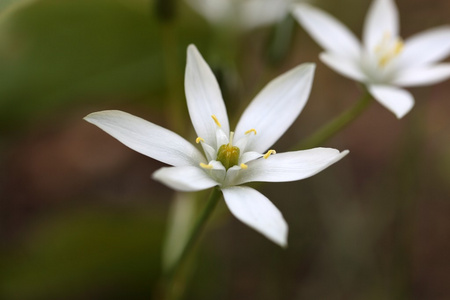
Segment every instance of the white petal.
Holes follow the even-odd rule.
[[[276,142],[292,124],[298,116],[306,103],[311,89],[315,66],[314,64],[303,64],[278,77],[272,81],[257,95],[244,112],[238,123],[235,134],[236,141],[244,136],[245,131],[252,129],[256,129],[257,135],[253,138],[249,139],[246,148],[249,151],[263,152]]]
[[[216,158],[216,150],[209,145],[204,142],[201,142],[202,147],[206,156],[207,160],[210,161]]]
[[[200,162],[204,162],[205,158],[193,145],[175,133],[171,131],[140,118],[124,112],[115,110],[110,110],[91,113],[83,119],[97,126],[115,138],[128,147],[140,153],[167,164],[175,166],[192,165],[196,165]]]
[[[214,24],[225,22],[229,17],[230,12],[232,11],[232,4],[230,0],[187,0],[186,2],[195,10],[204,17],[210,22]]]
[[[330,148],[315,148],[313,149],[289,152],[271,155],[267,159],[261,158],[248,163],[248,168],[240,171],[238,176],[234,180],[233,184],[237,185],[248,182],[260,181],[265,182],[283,182],[300,180],[314,175],[336,162],[348,154],[348,150],[340,152],[338,150]]]
[[[244,164],[248,162],[259,158],[263,156],[263,155],[257,152],[255,152],[249,151],[251,152],[246,152],[240,157],[239,162],[240,163],[244,163]]]
[[[430,63],[433,63],[445,58],[450,54],[450,26],[443,26],[441,27],[432,29],[422,32],[411,37],[405,41],[403,50],[399,58],[404,67],[409,67],[418,66]]]
[[[413,68],[407,69],[401,72],[393,82],[394,85],[405,86],[410,86],[429,85],[437,83],[450,78],[450,63],[443,63],[438,65],[430,66],[421,66]]]
[[[400,120],[404,115],[410,111],[414,104],[414,99],[412,95],[406,90],[390,86],[380,85],[368,85],[367,87],[372,96],[379,102],[388,109],[396,115]]]
[[[178,191],[197,191],[207,189],[217,185],[218,183],[205,173],[205,171],[199,167],[193,166],[184,166],[180,167],[165,167],[161,168],[153,173],[152,178],[156,180],[161,182],[169,187],[174,189]]]
[[[244,1],[241,1],[239,9],[241,13],[241,22],[244,28],[249,29],[261,26],[268,25],[280,21],[283,17],[287,15],[287,1],[273,0],[248,0]]]
[[[384,36],[388,35],[391,37],[398,37],[399,33],[399,17],[397,8],[393,0],[374,0],[369,9],[366,18],[363,30],[363,37],[364,45],[368,51],[373,51],[382,40]]]
[[[334,53],[344,57],[359,57],[360,53],[360,43],[351,31],[339,21],[327,13],[307,4],[294,4],[292,11],[294,16],[302,26],[311,36],[314,40],[328,52]]]
[[[367,78],[356,61],[355,59],[342,57],[331,53],[324,53],[326,52],[320,54],[320,59],[327,65],[339,74],[357,81],[363,82],[367,80]]]
[[[192,123],[198,136],[204,139],[206,143],[216,148],[216,124],[211,116],[215,115],[222,126],[222,128],[225,132],[229,132],[229,126],[227,114],[219,86],[215,77],[210,68],[194,45],[189,45],[187,52],[187,62],[185,76],[185,91],[187,100],[187,104]]]
[[[288,226],[281,213],[273,204],[269,199],[254,189],[247,187],[231,187],[222,189],[225,201],[232,214],[238,219],[247,225],[261,233],[269,239],[282,247],[287,247],[287,240]]]
[[[224,182],[227,172],[225,168],[221,162],[219,161],[213,160],[208,163],[212,166],[212,169],[203,170],[207,173],[207,174],[217,182],[220,183]]]

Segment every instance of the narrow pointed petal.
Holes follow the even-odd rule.
[[[445,58],[450,54],[450,26],[444,26],[435,28],[422,32],[411,37],[405,41],[403,50],[399,58],[402,65],[406,67],[413,67],[436,62]]]
[[[156,180],[161,182],[167,186],[178,191],[198,191],[210,188],[219,184],[204,172],[200,167],[192,166],[183,166],[181,167],[165,167],[161,168],[153,173],[152,178]]]
[[[356,60],[343,57],[330,53],[324,53],[326,52],[320,54],[320,59],[327,65],[339,74],[357,81],[363,82],[367,80],[367,78],[356,61]]]
[[[294,4],[292,11],[294,16],[302,26],[311,36],[314,40],[328,52],[338,54],[343,57],[359,57],[361,47],[358,40],[348,28],[329,14],[310,5],[301,3],[303,4]]]
[[[398,10],[393,0],[374,0],[369,9],[366,18],[363,30],[363,42],[367,50],[373,51],[386,35],[393,37],[398,37],[399,33],[399,19]]]
[[[414,99],[412,95],[407,91],[403,89],[390,86],[380,85],[367,85],[369,91],[374,98],[384,106],[396,115],[400,119],[407,113],[410,111],[414,104]]]
[[[255,129],[257,133],[256,138],[249,139],[246,147],[246,151],[254,151],[262,153],[277,141],[292,124],[298,116],[306,103],[310,93],[315,68],[315,64],[303,64],[283,74],[272,81],[257,95],[244,112],[237,125],[235,135],[236,140],[242,138],[247,130]]]
[[[264,235],[269,239],[282,247],[287,247],[287,242],[288,226],[281,213],[269,199],[254,189],[247,187],[231,187],[222,189],[225,201],[232,214],[238,219],[247,225]]]
[[[118,140],[126,146],[142,154],[167,164],[175,166],[192,165],[196,165],[200,162],[205,162],[203,155],[190,143],[175,133],[171,131],[140,118],[124,112],[115,110],[110,110],[92,113],[84,118],[86,121],[95,125]]]
[[[226,110],[218,83],[213,73],[210,68],[194,45],[189,45],[187,52],[187,62],[185,76],[185,91],[187,100],[187,104],[191,120],[197,135],[205,140],[207,144],[216,147],[216,130],[217,126],[211,116],[215,115],[220,123],[224,132],[229,132],[229,124]]]
[[[450,78],[450,63],[444,63],[432,66],[428,66],[418,67],[407,69],[400,73],[397,77],[393,82],[394,85],[403,86],[412,86],[429,85],[437,83],[445,80]]]
[[[340,152],[338,150],[330,148],[315,148],[313,149],[289,152],[272,155],[266,159],[262,158],[249,162],[247,170],[241,170],[238,175],[234,180],[234,184],[237,185],[248,182],[253,182],[257,181],[264,182],[283,182],[294,181],[304,179],[314,175],[338,161],[350,152],[347,150]]]

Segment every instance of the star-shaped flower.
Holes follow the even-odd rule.
[[[374,0],[367,14],[363,30],[363,39],[362,46],[353,34],[340,22],[325,12],[306,4],[297,4],[293,6],[293,14],[306,31],[310,34],[314,40],[326,50],[319,55],[322,61],[337,72],[352,79],[365,83],[368,90],[375,99],[391,111],[399,118],[403,117],[414,105],[413,96],[407,91],[399,87],[430,85],[444,80],[450,77],[450,63],[435,63],[450,54],[450,26],[444,26],[432,29],[415,35],[403,41],[399,35],[399,21],[398,12],[393,0]]]
[[[183,191],[198,191],[216,186],[220,187],[227,205],[234,216],[281,246],[287,246],[287,225],[278,209],[263,195],[254,189],[240,185],[249,182],[278,182],[299,180],[312,176],[345,156],[349,152],[326,148],[320,148],[276,154],[275,150],[268,150],[292,124],[303,108],[309,95],[312,84],[315,66],[311,64],[303,64],[280,76],[268,84],[255,98],[244,112],[237,125],[235,131],[230,132],[227,114],[219,86],[211,70],[195,46],[189,45],[187,53],[187,63],[185,75],[185,90],[190,117],[198,137],[195,142],[203,147],[204,156],[196,147],[174,132],[124,112],[111,110],[92,113],[85,117],[87,121],[97,126],[133,150],[172,166],[159,169],[153,174],[153,178],[176,190]]]

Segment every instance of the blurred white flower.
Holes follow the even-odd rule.
[[[216,25],[231,26],[235,26],[244,30],[252,29],[256,27],[269,25],[281,21],[289,12],[290,5],[295,2],[299,2],[302,0],[185,0],[189,5],[211,23]]]
[[[299,180],[312,176],[345,156],[349,152],[326,148],[321,148],[277,154],[274,150],[266,150],[274,144],[293,123],[305,105],[311,88],[315,66],[311,64],[303,64],[280,76],[268,84],[255,98],[244,112],[234,132],[230,132],[227,114],[219,86],[211,70],[195,46],[190,45],[187,52],[187,63],[185,77],[185,89],[190,117],[198,137],[195,142],[202,144],[205,156],[193,145],[175,133],[137,117],[121,111],[103,111],[90,114],[84,119],[108,133],[133,150],[172,166],[159,169],[153,174],[153,178],[176,190],[183,191],[196,191],[218,186],[222,190],[225,201],[234,216],[281,246],[287,246],[287,225],[280,212],[266,197],[250,187],[239,186],[244,183],[257,181],[268,182],[278,182]]]
[[[414,98],[409,92],[399,87],[430,85],[444,80],[450,77],[450,63],[436,63],[450,54],[450,26],[444,26],[426,31],[415,35],[403,41],[399,35],[399,21],[398,12],[393,0],[374,0],[367,14],[363,30],[363,40],[362,45],[353,34],[340,22],[325,12],[306,4],[293,4],[293,14],[299,22],[318,44],[326,50],[319,55],[322,61],[337,72],[352,79],[365,83],[368,90],[374,98],[391,111],[399,118],[403,117],[414,105]]]

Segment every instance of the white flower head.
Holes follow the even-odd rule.
[[[236,26],[243,30],[247,30],[262,26],[269,25],[281,21],[288,13],[291,4],[301,0],[185,0],[189,5],[211,23],[216,25],[229,26]]]
[[[255,98],[244,112],[237,125],[235,131],[230,132],[226,110],[218,84],[211,70],[195,46],[190,44],[187,53],[187,63],[185,77],[185,89],[188,108],[191,120],[198,137],[195,142],[202,145],[204,155],[192,144],[173,132],[127,113],[119,111],[104,111],[92,113],[85,117],[87,121],[97,126],[133,150],[172,166],[162,168],[153,173],[153,178],[176,190],[183,191],[196,191],[219,186],[223,193],[226,204],[234,216],[281,246],[287,246],[287,225],[278,209],[263,195],[251,188],[239,185],[249,182],[259,181],[266,182],[278,182],[299,180],[312,176],[345,156],[349,152],[326,148],[321,148],[277,154],[270,148],[293,123],[305,105],[311,89],[315,66],[311,64],[303,64],[280,76],[268,84]]]
[[[363,40],[361,44],[353,34],[340,22],[325,12],[306,4],[299,4],[293,5],[293,14],[299,22],[315,41],[326,50],[319,55],[322,61],[337,72],[347,77],[364,83],[373,97],[399,118],[403,117],[414,105],[414,100],[412,95],[401,87],[428,85],[442,81],[450,77],[450,63],[436,63],[450,54],[450,26],[444,26],[426,31],[415,35],[403,41],[399,34],[399,18],[397,9],[393,0],[374,0],[367,14],[363,30]]]

